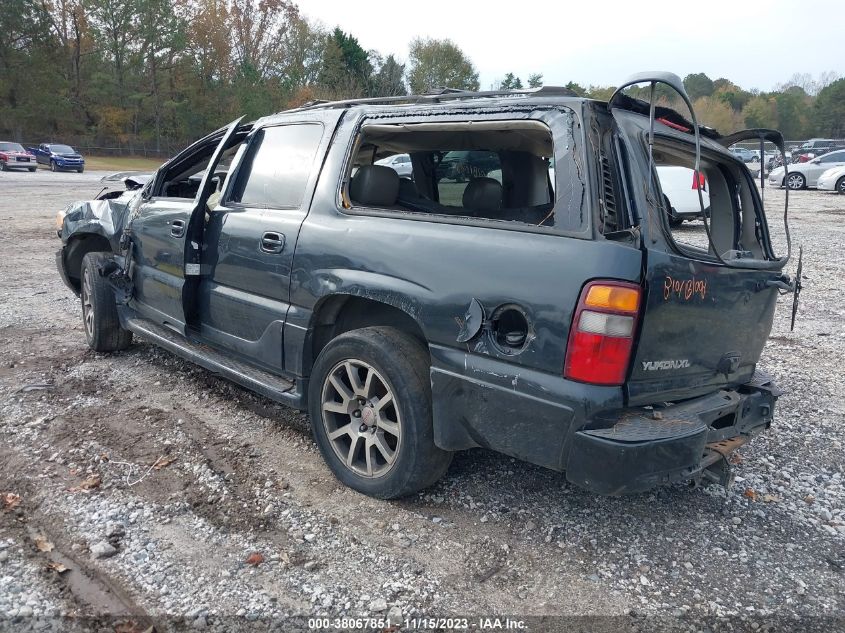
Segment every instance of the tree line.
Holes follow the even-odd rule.
[[[119,147],[128,152],[151,148],[167,154],[242,114],[252,119],[314,100],[416,94],[440,87],[479,90],[478,71],[464,52],[450,40],[418,38],[410,42],[408,60],[402,61],[393,53],[364,49],[353,34],[312,22],[289,0],[1,0],[0,5],[0,139],[35,142],[53,140],[90,146]],[[709,80],[704,74],[687,76],[685,82],[703,122],[726,132],[747,125],[781,128],[788,137],[844,134],[845,81],[827,75],[812,85],[795,80],[770,93],[743,90],[726,79]],[[509,72],[493,88],[513,89],[542,86],[544,76],[533,73],[525,81]],[[606,99],[613,88],[567,84],[577,94]]]

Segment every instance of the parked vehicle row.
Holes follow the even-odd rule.
[[[799,190],[807,188],[816,188],[820,177],[830,169],[845,166],[845,150],[838,150],[813,159],[808,162],[790,164],[787,171],[782,165],[769,172],[768,181],[770,185],[780,187],[785,186],[792,190]]]
[[[53,171],[75,171],[81,174],[84,170],[85,164],[84,157],[67,144],[45,143],[35,147],[25,148],[19,143],[14,142],[0,141],[0,170],[25,169],[34,172],[39,164],[49,167]]]

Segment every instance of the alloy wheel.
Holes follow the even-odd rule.
[[[86,268],[83,273],[82,294],[82,300],[83,318],[87,335],[92,339],[94,332],[94,312],[92,300],[92,286],[90,269]]]
[[[322,421],[331,446],[338,458],[351,470],[360,476],[368,478],[383,477],[395,464],[402,439],[402,424],[395,394],[383,376],[371,365],[356,359],[348,359],[337,363],[327,376],[323,384],[321,402]]]
[[[795,190],[802,189],[804,186],[804,179],[802,175],[798,174],[790,174],[790,175],[787,181],[787,185],[790,189]]]
[[[845,178],[842,178],[838,181],[837,186],[837,190],[839,194],[841,194],[845,195]]]

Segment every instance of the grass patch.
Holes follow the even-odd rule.
[[[144,171],[154,171],[165,161],[161,159],[139,157],[98,156],[85,155],[85,170],[91,170],[114,171],[114,172],[135,170]]]

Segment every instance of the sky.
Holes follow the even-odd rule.
[[[645,70],[666,70],[682,76],[702,71],[712,79],[724,76],[745,89],[769,90],[798,73],[809,73],[816,77],[829,70],[845,76],[845,56],[841,52],[845,0],[769,0],[765,2],[710,0],[696,2],[637,0],[602,0],[541,2],[488,0],[484,2],[460,0],[298,0],[301,13],[330,29],[336,26],[358,38],[360,45],[406,61],[409,41],[416,37],[448,38],[454,41],[475,64],[482,89],[488,89],[510,71],[525,80],[530,73],[543,73],[545,85],[563,85],[572,80],[582,85],[617,85],[629,75]]]

